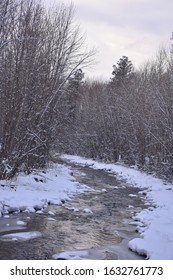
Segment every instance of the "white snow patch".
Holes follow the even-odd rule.
[[[36,231],[31,231],[29,232],[23,232],[8,234],[2,235],[0,238],[0,240],[4,241],[8,240],[9,241],[24,241],[40,237],[43,235],[40,232]]]
[[[75,212],[79,212],[79,209],[78,208],[65,206],[65,208],[71,211]]]
[[[137,226],[141,226],[142,228],[143,225],[144,224],[138,221],[134,221],[129,223],[132,225]]]
[[[26,222],[18,220],[16,224],[19,225],[26,225]]]
[[[84,251],[68,251],[56,254],[55,254],[51,257],[54,259],[58,259],[73,260],[80,260],[88,256],[88,251],[82,250]]]
[[[52,212],[53,211],[48,211],[48,215],[54,216],[56,214]]]
[[[93,214],[92,210],[88,208],[84,208],[86,209],[83,209],[83,212],[91,214]]]
[[[35,212],[37,213],[35,214],[43,215],[44,213],[44,211],[43,210],[39,210]]]
[[[10,216],[8,215],[4,215],[4,218],[10,218]]]
[[[120,236],[119,232],[116,230],[113,232],[118,236]]]
[[[35,211],[34,207],[29,206],[29,208],[28,206],[24,212],[29,213],[35,213]]]
[[[50,217],[48,217],[47,220],[50,221],[55,221],[55,219]]]

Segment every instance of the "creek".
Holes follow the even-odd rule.
[[[139,236],[135,226],[130,223],[133,222],[132,217],[146,207],[145,202],[145,198],[141,193],[141,189],[129,185],[123,180],[117,178],[116,174],[103,170],[96,170],[88,166],[82,166],[65,162],[69,164],[75,180],[80,184],[84,184],[91,187],[91,191],[75,195],[72,200],[64,202],[62,206],[54,205],[50,205],[44,212],[44,214],[26,213],[11,214],[0,218],[0,259],[26,259],[52,259],[52,256],[59,253],[70,251],[77,251],[87,252],[86,257],[83,253],[85,259],[144,259],[144,256],[139,256],[128,249],[128,241]],[[32,232],[36,238],[22,239],[8,238],[8,234],[17,233],[21,233]],[[52,216],[48,214],[52,212]]]

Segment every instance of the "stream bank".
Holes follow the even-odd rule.
[[[0,219],[0,259],[52,259],[53,257],[62,259],[61,252],[77,252],[71,254],[73,258],[80,255],[78,252],[83,252],[81,258],[90,259],[143,259],[144,257],[139,256],[128,249],[128,241],[138,236],[135,226],[130,223],[133,222],[132,216],[146,208],[144,197],[141,193],[141,189],[129,185],[123,180],[117,179],[116,175],[104,170],[96,170],[89,167],[70,163],[65,163],[70,165],[74,179],[80,184],[84,184],[92,188],[92,190],[82,194],[78,194],[70,201],[66,201],[62,206],[50,205],[42,214],[26,213],[13,214]],[[20,233],[33,232],[38,233],[35,238],[27,240],[16,239],[16,241],[3,236],[13,233]],[[50,211],[55,215],[49,216]]]

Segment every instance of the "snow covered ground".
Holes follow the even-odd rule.
[[[89,190],[87,186],[76,184],[78,183],[74,181],[74,177],[70,175],[71,169],[62,165],[56,164],[49,168],[45,173],[40,171],[29,175],[21,174],[11,181],[7,181],[3,180],[0,181],[0,216],[7,214],[10,212],[19,212],[17,211],[33,212],[37,211],[38,214],[44,212],[44,210],[48,204],[52,204],[61,205],[63,201],[70,200],[75,194],[83,192]]]
[[[109,164],[97,162],[93,160],[83,158],[75,156],[64,155],[63,158],[70,161],[83,165],[88,165],[93,168],[106,170],[117,175],[121,178],[126,179],[129,184],[141,188],[141,193],[145,187],[146,198],[146,202],[152,202],[152,206],[142,211],[135,216],[133,224],[137,227],[140,234],[140,238],[135,238],[129,242],[129,248],[141,254],[145,254],[148,259],[162,259],[166,260],[169,259],[173,260],[173,185],[165,184],[162,180],[146,174],[139,171],[134,168],[130,168],[117,164]],[[30,175],[20,174],[16,178],[9,182],[0,180],[0,216],[6,215],[10,212],[16,211],[35,212],[35,211],[44,212],[48,204],[57,204],[61,205],[64,200],[70,200],[75,194],[91,190],[87,186],[81,185],[74,181],[74,177],[71,174],[71,170],[63,165],[55,164],[45,172],[36,172]],[[129,205],[128,208],[133,208],[133,205]],[[17,238],[15,235],[13,238]]]
[[[148,259],[162,260],[173,260],[173,185],[167,184],[160,179],[154,177],[141,172],[133,168],[126,167],[119,164],[109,164],[97,162],[96,161],[75,156],[64,155],[63,158],[84,165],[88,165],[95,169],[104,169],[110,172],[115,173],[121,178],[126,179],[127,182],[135,187],[145,188],[146,198],[146,205],[148,200],[153,206],[143,210],[134,217],[134,225],[136,225],[138,230],[140,233],[140,238],[135,238],[129,242],[129,248],[141,254],[145,254]],[[128,207],[132,207],[131,205]]]

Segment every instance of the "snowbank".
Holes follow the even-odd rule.
[[[119,178],[123,178],[130,184],[134,186],[146,189],[145,191],[146,195],[146,200],[152,203],[153,207],[149,207],[149,208],[142,211],[134,217],[134,220],[139,222],[137,228],[140,233],[140,238],[135,238],[129,242],[129,248],[134,251],[145,255],[147,259],[152,259],[159,260],[157,259],[173,260],[173,192],[173,185],[167,184],[162,180],[146,174],[139,171],[133,168],[129,168],[118,164],[107,164],[94,161],[94,160],[82,158],[77,156],[64,155],[63,157],[64,159],[84,165],[88,165],[92,168],[97,169],[103,169],[116,174]]]
[[[82,186],[74,182],[74,177],[70,175],[71,171],[70,168],[64,167],[66,166],[56,164],[51,168],[46,171],[46,173],[42,172],[38,172],[34,174],[27,175],[23,174],[18,175],[16,178],[9,182],[10,181],[0,180],[0,214],[1,216],[7,213],[12,212],[24,211],[29,212],[33,212],[41,210],[45,208],[49,204],[54,204],[61,205],[63,201],[70,200],[74,194],[80,193],[88,190],[87,186]]]

